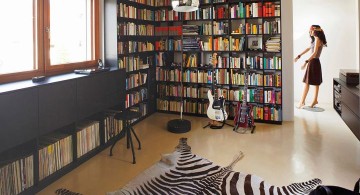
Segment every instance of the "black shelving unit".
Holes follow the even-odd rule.
[[[153,106],[155,87],[153,86],[155,73],[153,69],[154,59],[154,48],[155,46],[154,31],[155,24],[154,19],[154,15],[155,7],[152,5],[143,4],[136,1],[116,1],[117,6],[116,17],[117,32],[116,41],[118,45],[117,50],[117,59],[119,68],[126,70],[126,77],[125,81],[126,85],[126,96],[124,109],[136,110],[142,113],[143,117],[135,121],[143,120],[147,116],[155,111],[155,107]],[[147,67],[140,67],[143,65],[147,65]],[[126,10],[128,11],[121,12],[121,10]]]
[[[34,194],[58,179],[107,147],[109,143],[103,142],[99,143],[81,157],[77,158],[77,131],[76,126],[86,120],[97,121],[94,116],[98,115],[110,108],[124,103],[125,98],[122,93],[125,88],[125,82],[120,79],[125,77],[125,70],[112,69],[109,71],[87,76],[73,73],[50,77],[44,83],[34,84],[30,81],[23,81],[0,85],[0,129],[0,171],[8,176],[0,180],[16,177],[18,182],[8,182],[12,187],[2,185],[1,190],[13,189],[14,191],[0,192],[6,194]],[[99,136],[105,133],[101,122],[96,130]],[[64,163],[58,160],[66,158],[61,155],[66,155],[70,160]],[[26,177],[20,176],[22,170]],[[12,170],[8,167],[12,165]]]
[[[353,84],[349,84],[338,78],[333,78],[333,106],[335,110],[340,116],[345,123],[357,138],[360,141],[360,111],[359,107],[360,95],[360,90]]]
[[[199,11],[191,13],[178,13],[178,17],[171,21],[171,16],[176,13],[171,13],[171,6],[163,6],[159,7],[156,13],[160,13],[156,19],[159,27],[178,26],[191,25],[197,25],[199,28],[198,34],[186,34],[180,33],[176,36],[181,40],[182,47],[180,52],[167,53],[172,51],[161,51],[166,53],[170,60],[166,59],[162,64],[157,66],[157,84],[166,90],[166,85],[170,88],[181,85],[178,77],[183,76],[176,68],[172,67],[171,62],[184,65],[183,73],[192,72],[191,77],[203,78],[208,70],[202,66],[209,63],[209,57],[216,52],[227,65],[214,67],[216,71],[220,72],[220,83],[215,86],[225,92],[226,96],[230,97],[229,93],[235,90],[241,90],[245,87],[243,81],[245,63],[250,62],[249,90],[253,92],[252,96],[256,96],[257,100],[250,99],[249,103],[253,105],[254,111],[255,121],[276,124],[282,124],[282,79],[281,60],[282,56],[281,45],[281,28],[279,27],[281,23],[281,18],[280,9],[277,9],[275,17],[275,6],[280,8],[281,4],[280,0],[260,0],[256,1],[236,0],[229,0],[231,1],[200,2],[200,6]],[[174,113],[174,108],[178,108],[178,100],[173,98],[163,98],[167,95],[162,91],[158,90],[157,95],[158,111],[165,112]],[[207,107],[206,100],[199,98],[192,98],[189,104],[196,102],[198,106],[190,105],[193,109],[190,114],[200,116],[204,116],[204,107]],[[202,46],[211,44],[210,48],[203,47],[196,50],[184,50],[184,39],[197,39],[203,41]],[[226,104],[226,109],[230,116],[229,119],[233,118],[235,111],[235,104],[242,101],[241,97],[240,99],[227,99]],[[186,63],[187,58],[183,58],[184,53],[187,55],[194,54],[198,56],[195,67],[186,67]],[[211,84],[197,81],[188,82],[185,76],[184,83],[184,87],[191,85],[198,89],[202,87]],[[246,9],[252,6],[258,6],[258,15],[253,16],[254,12],[246,16]],[[245,14],[241,17],[237,17],[234,7],[244,6]],[[271,39],[280,41],[272,45],[279,47],[274,50],[267,49],[267,41]],[[174,38],[170,29],[166,32],[161,35],[163,39],[169,39]],[[235,58],[239,61],[241,65],[237,67],[230,66],[230,60]],[[210,24],[211,29],[210,33],[205,34],[205,29],[204,24]],[[234,82],[236,73],[243,75],[241,76],[237,75],[240,80]],[[267,62],[274,58],[276,62],[271,62],[271,66]],[[236,47],[233,46],[232,39],[236,43]],[[270,13],[265,14],[263,10]],[[240,31],[235,31],[240,27]]]

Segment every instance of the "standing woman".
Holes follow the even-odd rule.
[[[303,80],[305,84],[303,92],[301,99],[297,108],[302,108],[305,106],[305,102],[309,89],[309,85],[315,86],[315,95],[310,107],[314,107],[318,102],[318,97],[319,87],[322,82],[322,77],[321,64],[319,59],[322,51],[322,48],[327,46],[327,43],[325,35],[323,31],[319,25],[312,25],[309,32],[311,40],[311,45],[296,57],[294,61],[297,62],[301,57],[304,54],[311,50],[311,55],[304,63],[301,67],[301,69],[307,68]]]

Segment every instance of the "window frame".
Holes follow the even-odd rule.
[[[99,26],[100,12],[99,14],[100,2],[97,0],[91,0],[92,19],[91,20],[91,29],[93,29],[92,42],[91,44],[93,60],[67,64],[63,64],[51,66],[50,63],[50,42],[48,38],[48,34],[46,31],[46,27],[50,26],[50,5],[49,7],[50,0],[35,0],[33,5],[34,14],[37,13],[36,17],[37,19],[36,24],[34,21],[34,35],[33,42],[34,40],[35,62],[36,70],[25,71],[13,73],[4,74],[0,74],[0,84],[4,83],[17,81],[30,79],[35,76],[41,76],[39,75],[49,76],[71,72],[75,69],[88,68],[97,67],[97,61],[100,57],[100,30]]]

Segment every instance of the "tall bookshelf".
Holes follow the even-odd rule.
[[[199,11],[188,13],[177,13],[172,11],[169,1],[158,6],[155,16],[158,28],[155,32],[160,32],[159,38],[167,47],[156,49],[157,107],[158,112],[176,113],[180,111],[181,94],[183,94],[184,104],[184,113],[197,116],[205,116],[208,105],[207,91],[212,87],[213,79],[213,73],[215,73],[217,82],[215,86],[216,90],[226,98],[226,111],[232,119],[236,113],[235,105],[243,100],[245,75],[245,64],[250,64],[248,83],[247,102],[253,105],[253,114],[256,122],[282,124],[282,70],[281,31],[281,0],[244,1],[234,0],[220,0],[218,1],[201,1]],[[211,57],[215,52],[217,56],[217,63],[213,67],[207,66],[210,62]],[[185,87],[180,86],[181,78]],[[179,71],[182,65],[183,72]]]
[[[127,109],[138,111],[142,113],[142,117],[132,122],[138,122],[148,116],[155,111],[154,100],[155,85],[153,84],[155,75],[153,66],[154,62],[154,50],[155,46],[154,37],[155,26],[154,17],[154,13],[155,9],[153,0],[125,0],[123,1],[109,0],[105,2],[105,26],[106,36],[105,47],[106,61],[112,66],[126,71],[125,84],[126,91],[124,108],[120,108],[120,110]]]

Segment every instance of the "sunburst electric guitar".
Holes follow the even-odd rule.
[[[212,86],[213,90],[208,90],[207,94],[209,101],[209,106],[207,110],[207,115],[209,119],[217,121],[225,121],[228,117],[228,116],[225,110],[225,100],[223,96],[222,95],[218,96],[216,86],[217,83],[214,68],[213,69],[213,84]],[[215,66],[217,63],[216,57],[217,55],[215,52],[212,56],[212,59],[210,60],[213,66]]]
[[[245,78],[244,88],[243,99],[242,103],[238,102],[237,109],[237,111],[234,118],[234,130],[236,130],[240,127],[246,129],[250,129],[255,127],[254,124],[254,119],[252,111],[252,105],[248,104],[247,101],[248,77],[248,71],[249,65],[246,65]]]

